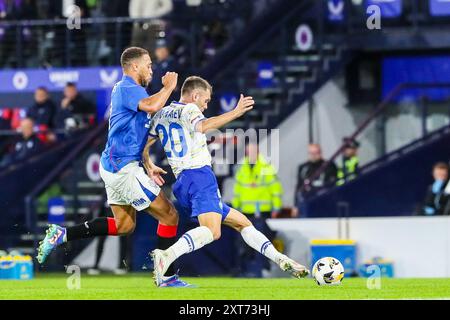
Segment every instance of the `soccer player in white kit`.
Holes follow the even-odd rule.
[[[158,247],[166,249],[175,243],[178,223],[178,215],[174,206],[164,195],[159,188],[162,183],[159,173],[161,169],[155,166],[147,167],[147,174],[141,163],[143,150],[146,144],[152,115],[163,108],[177,84],[178,74],[169,71],[161,80],[164,87],[157,93],[149,97],[145,89],[152,78],[152,62],[148,51],[138,47],[131,47],[124,50],[121,56],[121,63],[124,75],[122,79],[114,86],[111,96],[111,108],[107,142],[100,161],[100,175],[105,184],[108,201],[115,217],[100,217],[75,226],[65,227],[53,224],[47,229],[45,238],[40,242],[37,259],[40,264],[44,263],[51,252],[57,247],[67,242],[99,236],[118,236],[130,234],[134,231],[136,223],[136,212],[141,211],[149,213],[159,221],[157,232]],[[179,279],[174,270],[168,270],[168,274],[158,285],[166,287],[185,287],[190,285]]]
[[[205,133],[210,130],[219,128],[241,116],[253,108],[254,102],[252,97],[245,97],[241,95],[238,103],[234,110],[212,118],[205,118],[202,112],[206,109],[211,98],[212,88],[208,82],[200,77],[193,76],[186,79],[181,90],[181,98],[179,102],[174,102],[156,113],[150,124],[150,136],[145,149],[147,151],[158,137],[161,141],[170,165],[177,178],[172,191],[182,207],[191,212],[191,216],[198,219],[200,226],[187,232],[173,245],[165,250],[156,249],[151,253],[154,263],[154,271],[155,281],[158,286],[163,280],[163,276],[169,266],[181,255],[194,251],[220,238],[222,223],[231,227],[240,233],[244,240],[248,245],[279,265],[282,270],[290,273],[295,277],[299,278],[307,276],[309,272],[307,268],[281,253],[277,251],[268,238],[255,228],[245,215],[222,202],[216,179],[211,167],[211,156],[207,148],[207,141]],[[148,156],[148,152],[144,151],[144,163],[152,165]]]

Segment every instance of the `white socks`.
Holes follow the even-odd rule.
[[[242,229],[241,234],[242,237],[247,244],[248,245],[268,258],[277,264],[278,264],[280,260],[284,255],[277,251],[273,245],[264,234],[259,231],[253,226],[249,226]]]
[[[197,250],[214,241],[212,232],[206,226],[200,226],[187,232],[173,245],[169,248],[167,250],[169,260],[168,263],[170,264],[182,255]],[[264,234],[259,231],[252,225],[241,230],[241,236],[248,245],[268,258],[277,264],[284,255],[276,250],[273,245]]]
[[[168,254],[169,252],[170,264],[174,261],[179,257],[184,254],[197,250],[210,243],[213,242],[213,235],[209,228],[204,226],[200,226],[189,231],[184,234],[177,242],[167,249]]]

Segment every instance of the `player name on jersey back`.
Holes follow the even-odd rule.
[[[211,156],[208,150],[206,135],[195,130],[197,124],[201,121],[206,119],[196,104],[185,104],[177,102],[173,102],[168,106],[159,111],[153,118],[150,127],[150,135],[157,137],[160,139],[173,172],[177,176],[184,170],[198,168],[208,165],[211,166]]]
[[[183,109],[179,108],[175,109],[167,109],[167,111],[164,107],[161,111],[161,117],[163,118],[175,120],[173,119],[180,119]]]

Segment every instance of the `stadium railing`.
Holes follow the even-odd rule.
[[[102,18],[83,18],[78,21],[79,27],[68,28],[67,19],[33,20],[0,22],[0,29],[5,30],[2,41],[2,54],[0,58],[0,65],[6,65],[11,59],[15,60],[12,64],[15,68],[32,67],[62,67],[96,65],[117,65],[123,48],[129,46],[131,41],[133,24],[149,23],[149,19],[135,19],[123,17],[111,18]],[[187,22],[188,26],[182,36],[192,45],[200,32],[196,22]],[[158,29],[164,33],[163,26],[153,22]],[[186,21],[178,20],[180,24]],[[194,57],[191,62],[195,61]]]
[[[450,127],[450,110],[449,106],[450,90],[450,83],[400,83],[387,94],[383,100],[361,124],[357,128],[354,132],[346,137],[346,141],[357,140],[370,134],[369,130],[375,130],[378,137],[378,152],[374,154],[363,162],[359,169],[358,177],[347,181],[341,186],[337,186],[335,181],[332,183],[310,196],[306,193],[305,206],[312,202],[322,199],[328,195],[337,201],[339,197],[335,192],[342,188],[349,188],[353,184],[361,177],[385,165],[390,161],[397,160],[402,156],[429,142],[431,143],[440,137],[448,134]],[[388,112],[392,112],[396,108],[402,108],[402,114],[404,115],[411,111],[415,113],[420,112],[420,131],[415,131],[403,138],[402,145],[396,146],[392,144],[389,148],[386,144],[386,140],[389,135],[388,130],[395,130],[396,136],[406,128],[394,127],[390,129],[386,127],[386,116]],[[428,121],[433,103],[427,99],[427,90],[443,90],[442,92],[447,95],[447,101],[435,105],[440,114],[445,116],[448,120],[444,123],[441,123],[430,129]],[[347,142],[343,142],[327,161],[306,181],[300,192],[304,192],[314,179],[318,178],[322,174],[332,162],[337,163],[338,159],[343,153]],[[403,96],[407,98],[407,93],[414,91],[421,97],[416,101],[410,99],[404,100],[399,99]],[[425,169],[429,172],[429,167]],[[360,148],[365,147],[362,144]],[[411,126],[415,125],[410,123]]]
[[[351,140],[357,140],[361,135],[375,120],[380,118],[387,111],[388,107],[392,107],[395,98],[397,98],[403,91],[413,89],[450,89],[450,83],[433,83],[429,84],[417,83],[403,83],[397,85],[374,110],[357,128],[353,133],[345,139]],[[421,129],[422,127],[421,137],[411,137],[410,143],[417,139],[424,138],[429,132],[427,127],[428,107],[424,94],[423,98],[418,101],[420,103],[410,105],[414,108],[421,107]],[[331,162],[335,161],[343,152],[346,146],[345,141],[333,154],[321,168],[320,168],[312,175],[310,180],[313,180],[324,173],[324,172]],[[385,144],[382,144],[381,156],[373,161],[370,162],[366,165],[371,167],[377,162],[382,161],[388,155]],[[384,138],[386,134],[386,127],[382,131]],[[450,112],[448,115],[450,121]]]
[[[223,95],[244,92],[253,96],[258,107],[253,110],[244,118],[231,124],[231,127],[272,129],[297,108],[317,90],[320,85],[350,61],[352,57],[343,46],[330,45],[324,42],[323,34],[319,33],[315,34],[311,47],[307,50],[302,50],[297,47],[295,35],[298,27],[302,24],[310,24],[314,30],[320,30],[322,23],[321,2],[315,1],[302,1],[296,2],[286,1],[253,24],[246,33],[239,37],[219,54],[202,70],[202,74],[214,83],[215,93],[212,104],[218,108]],[[267,85],[260,84],[261,64],[268,64],[268,73],[272,74]]]
[[[449,47],[450,39],[445,33],[443,25],[448,25],[448,20],[431,15],[427,6],[423,6],[419,1],[413,0],[407,2],[403,1],[401,10],[398,16],[389,18],[382,17],[382,30],[369,30],[366,24],[367,17],[365,1],[358,5],[350,1],[346,1],[341,21],[331,21],[327,7],[328,1],[314,1],[282,2],[258,22],[257,21],[218,54],[201,70],[201,74],[214,83],[215,93],[212,103],[214,112],[223,112],[221,103],[230,93],[247,92],[255,98],[258,108],[254,110],[244,119],[233,123],[231,127],[274,128],[304,102],[308,100],[325,82],[340,71],[362,51],[371,50],[416,49]],[[301,50],[297,48],[296,37],[296,29],[301,25],[308,25],[312,32],[312,43],[309,49]],[[262,87],[257,83],[260,79],[260,65],[265,61],[273,68],[267,67],[273,74],[269,87]],[[271,20],[272,15],[279,18]],[[264,18],[271,23],[265,23]]]
[[[244,25],[251,23],[248,10],[235,10],[236,6],[240,6],[239,1],[229,1],[225,3],[204,3],[199,6],[176,6],[172,12],[160,18],[140,18],[99,16],[86,18],[77,17],[33,20],[0,20],[0,66],[9,66],[14,68],[47,67],[93,66],[104,65],[116,65],[124,48],[132,45],[140,45],[154,50],[154,43],[157,39],[164,38],[169,40],[168,45],[172,50],[173,55],[182,50],[185,67],[193,68],[200,67],[208,58],[205,53],[206,49],[220,50],[221,45],[234,37],[239,24]],[[148,32],[134,33],[139,25]],[[216,42],[215,36],[223,38]],[[239,18],[242,22],[236,23]]]

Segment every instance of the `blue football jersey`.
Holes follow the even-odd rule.
[[[117,172],[123,167],[132,161],[137,161],[141,160],[143,150],[147,141],[150,121],[152,116],[146,112],[138,110],[139,101],[144,98],[148,97],[146,90],[135,82],[131,77],[124,75],[121,81],[116,84],[112,91],[109,124],[108,140],[105,149],[102,154],[101,163],[104,169],[113,173]]]

